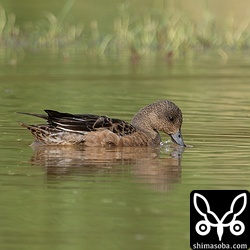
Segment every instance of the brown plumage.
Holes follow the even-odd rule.
[[[181,135],[182,115],[181,110],[173,103],[166,100],[162,100],[151,104],[141,109],[133,118],[131,124],[119,119],[110,118],[106,116],[101,116],[89,114],[76,114],[62,113],[51,110],[44,110],[48,115],[19,112],[20,113],[35,116],[47,120],[47,124],[43,125],[27,125],[23,123],[19,123],[23,126],[29,129],[35,138],[35,141],[43,144],[54,145],[75,145],[77,144],[89,146],[105,146],[109,145],[120,146],[155,146],[160,145],[161,139],[158,131],[161,131],[171,136],[172,140],[176,143],[182,146],[185,146]]]

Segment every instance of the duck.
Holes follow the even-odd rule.
[[[171,140],[176,144],[186,147],[181,132],[182,121],[183,121],[181,109],[171,101],[167,100],[160,100],[146,106],[139,110],[132,119],[131,123],[122,120],[101,115],[89,114],[76,114],[64,113],[53,110],[44,110],[47,114],[39,114],[24,112],[16,112],[18,113],[38,117],[46,120],[47,124],[30,125],[20,122],[20,126],[27,128],[35,138],[35,142],[44,145],[78,145],[91,146],[144,147],[153,147],[160,146],[161,142],[160,131],[170,136]]]

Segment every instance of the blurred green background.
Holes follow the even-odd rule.
[[[169,1],[159,0],[132,0],[124,2],[112,0],[70,0],[66,1],[2,0],[0,10],[0,145],[0,223],[0,249],[7,250],[52,250],[141,249],[145,250],[158,249],[189,249],[189,217],[190,191],[197,189],[235,189],[248,190],[250,177],[249,154],[250,74],[249,39],[250,1],[208,0]],[[42,150],[32,150],[29,146],[33,140],[32,135],[19,125],[17,120],[30,124],[43,123],[39,118],[17,115],[17,111],[43,113],[43,109],[54,109],[62,112],[99,114],[130,121],[139,109],[159,99],[169,99],[176,103],[183,112],[182,134],[186,143],[193,146],[182,151],[175,151],[170,142],[159,152],[152,154],[144,148],[127,151],[123,148],[117,149],[94,148],[84,150],[47,147]],[[162,135],[163,143],[169,139],[168,135]]]
[[[30,48],[59,48],[72,46],[79,49],[83,54],[100,55],[109,54],[113,55],[122,54],[131,56],[136,59],[152,52],[162,52],[167,57],[172,56],[172,52],[178,55],[192,51],[201,51],[205,49],[217,49],[221,56],[231,50],[244,50],[250,47],[250,17],[249,13],[250,2],[246,0],[237,1],[195,0],[186,1],[160,0],[139,0],[135,1],[129,0],[125,2],[113,0],[102,1],[98,0],[90,1],[73,0],[61,1],[35,1],[2,0],[0,12],[0,41],[1,47]]]
[[[233,19],[235,22],[235,28],[250,20],[249,13],[250,2],[247,0],[236,1],[230,0],[223,0],[219,1],[215,0],[191,0],[187,1],[183,0],[128,0],[124,1],[114,0],[108,0],[104,1],[96,0],[87,1],[79,0],[70,1],[64,0],[48,1],[50,0],[39,1],[25,0],[21,1],[15,0],[1,0],[1,3],[8,13],[15,13],[17,24],[24,24],[31,21],[32,22],[37,21],[42,18],[42,11],[50,11],[56,15],[60,12],[61,8],[69,1],[73,4],[71,11],[67,18],[74,22],[84,22],[87,27],[91,20],[97,20],[101,28],[105,30],[112,29],[113,25],[113,20],[118,14],[117,12],[120,5],[124,4],[129,6],[134,15],[140,16],[148,12],[152,13],[156,10],[161,11],[165,11],[170,13],[174,11],[180,11],[192,18],[195,24],[198,24],[204,20],[204,11],[212,12],[211,13],[219,26],[226,25],[226,22]]]

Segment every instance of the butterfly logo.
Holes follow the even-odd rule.
[[[232,202],[230,208],[230,210],[225,213],[220,220],[217,215],[212,211],[210,210],[210,206],[206,198],[202,195],[198,193],[194,193],[193,199],[193,203],[196,210],[204,219],[196,223],[195,229],[198,234],[202,236],[208,235],[212,227],[218,228],[217,229],[217,233],[219,241],[221,241],[224,231],[224,227],[229,227],[230,231],[233,235],[238,236],[242,234],[245,230],[245,226],[243,222],[239,220],[237,220],[237,217],[243,212],[246,207],[247,203],[247,194],[245,193],[240,194],[235,197]],[[243,199],[243,204],[239,211],[234,211],[238,209],[236,209],[235,204],[241,200],[239,199]],[[203,208],[204,209],[199,208],[198,203],[199,198],[205,205],[206,211],[201,211],[205,209]],[[232,218],[231,221],[227,223],[225,223],[226,218],[228,219],[229,214]],[[212,223],[211,219],[214,219]]]

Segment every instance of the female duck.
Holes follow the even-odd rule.
[[[159,131],[163,132],[169,135],[174,142],[182,146],[186,146],[183,141],[181,133],[182,117],[182,111],[172,102],[167,100],[163,100],[151,104],[141,109],[134,117],[131,123],[129,123],[119,119],[110,118],[106,116],[101,116],[89,114],[76,114],[62,113],[51,110],[44,110],[48,115],[27,113],[20,112],[20,113],[39,117],[47,120],[47,124],[43,125],[27,125],[23,123],[20,123],[22,126],[28,128],[35,138],[35,141],[42,144],[53,145],[77,145],[77,144],[89,146],[107,146],[111,145],[116,146],[159,146],[161,141]]]

